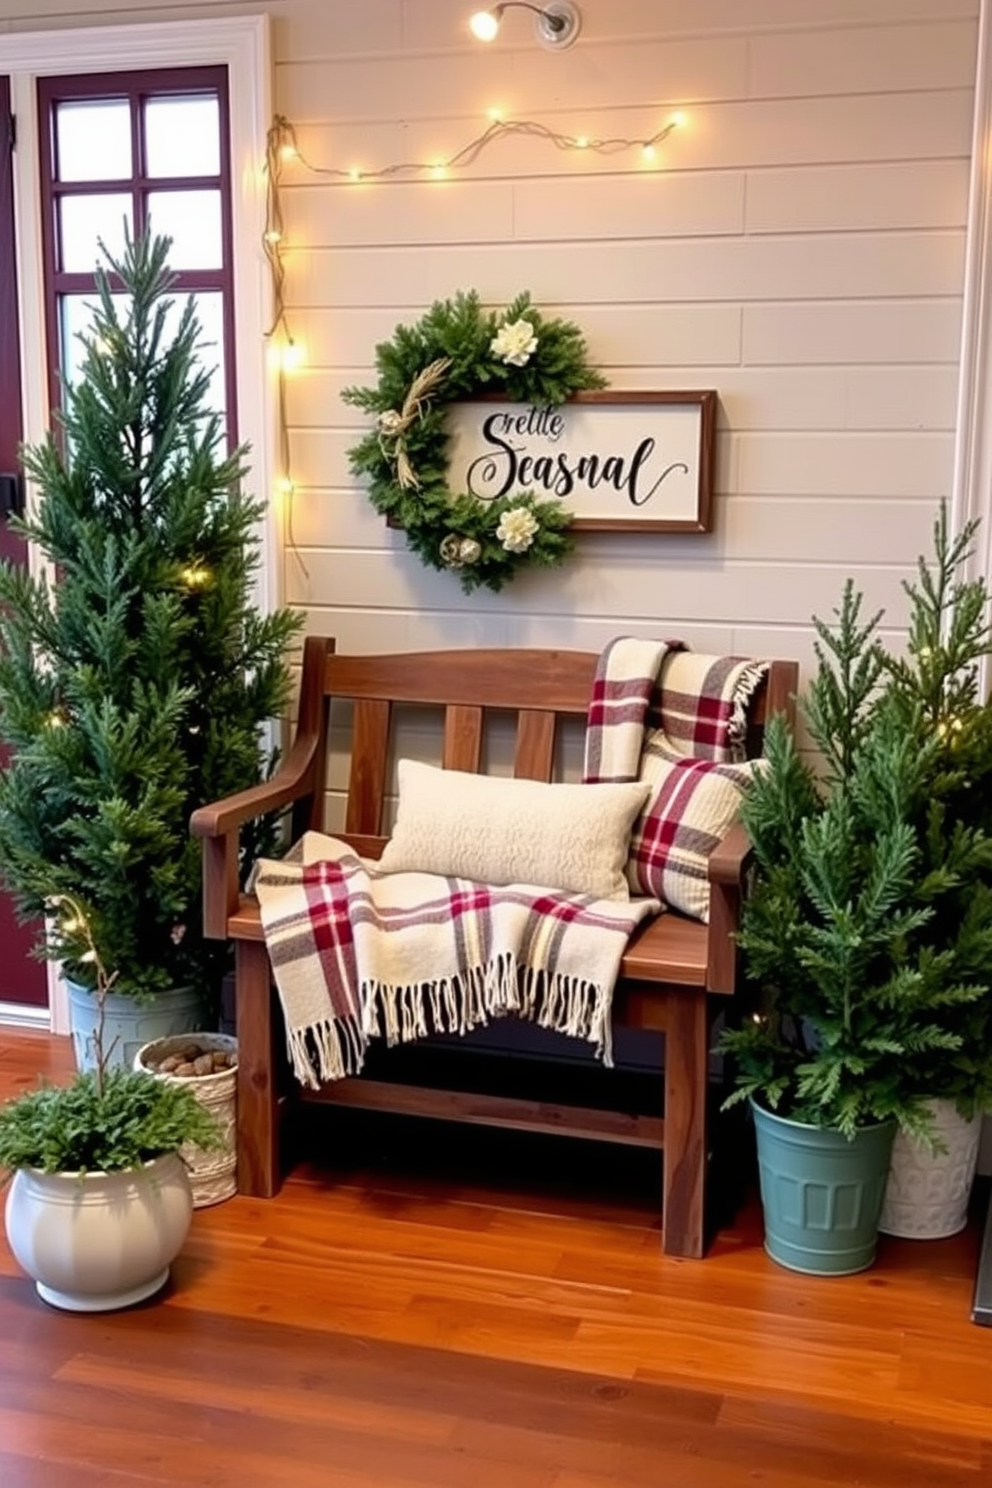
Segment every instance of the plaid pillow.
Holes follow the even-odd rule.
[[[649,750],[642,759],[642,774],[652,782],[652,796],[633,829],[627,871],[628,882],[634,893],[651,895],[692,917],[708,923],[709,903],[707,858],[738,815],[742,798],[751,783],[759,760],[733,764],[684,758],[672,759]]]

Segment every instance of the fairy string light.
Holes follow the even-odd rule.
[[[401,160],[377,168],[320,166],[309,161],[299,149],[295,127],[284,115],[275,115],[266,137],[266,206],[263,248],[270,270],[273,318],[265,336],[276,353],[279,461],[281,470],[280,485],[285,501],[287,544],[308,578],[309,574],[293,538],[293,482],[287,408],[286,375],[299,361],[300,350],[294,338],[286,305],[285,226],[282,196],[283,173],[288,162],[339,187],[407,179],[437,180],[474,165],[484,152],[501,140],[513,137],[535,138],[561,151],[614,156],[636,150],[646,162],[655,160],[658,146],[685,121],[678,112],[649,137],[596,137],[560,132],[538,121],[506,119],[491,113],[489,124],[473,139],[445,159],[426,161]]]
[[[279,348],[276,363],[278,455],[287,547],[293,554],[305,577],[309,579],[309,572],[296,543],[293,528],[293,501],[295,487],[292,475],[287,403],[286,372],[296,346],[288,320],[285,299],[286,270],[281,247],[285,229],[281,189],[282,170],[287,157],[297,154],[295,129],[283,116],[276,116],[267,133],[266,150],[266,206],[263,248],[269,267],[272,290],[273,319],[265,335],[270,344]]]

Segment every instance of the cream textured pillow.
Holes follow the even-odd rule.
[[[599,784],[553,784],[445,770],[403,758],[398,763],[399,797],[396,825],[378,865],[386,872],[419,871],[498,885],[523,883],[601,898],[629,899],[625,872],[632,824],[647,801],[651,786],[645,783]]]

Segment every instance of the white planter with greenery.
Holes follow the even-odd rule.
[[[187,1236],[194,1208],[187,1168],[176,1153],[168,1153],[139,1167],[119,1172],[47,1173],[32,1168],[18,1170],[9,1189],[5,1213],[7,1236],[15,1258],[33,1280],[41,1299],[64,1310],[96,1312],[126,1307],[156,1294],[168,1279],[170,1266]]]
[[[139,1070],[107,1067],[104,1019],[106,1000],[115,979],[105,968],[78,902],[61,895],[49,908],[76,920],[96,982],[95,998],[100,1014],[95,1032],[95,1068],[78,1074],[66,1087],[42,1085],[19,1096],[0,1109],[0,1168],[14,1175],[4,1213],[12,1253],[35,1282],[39,1295],[52,1305],[75,1311],[100,1311],[127,1306],[154,1294],[167,1280],[170,1264],[186,1239],[193,1208],[191,1185],[181,1151],[188,1143],[212,1152],[224,1141],[216,1120],[182,1082],[163,1082]]]

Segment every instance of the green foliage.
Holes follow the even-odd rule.
[[[559,565],[570,551],[569,517],[559,500],[539,500],[532,491],[484,502],[469,494],[450,492],[447,485],[448,452],[445,405],[451,401],[496,392],[509,401],[556,407],[578,391],[603,387],[606,379],[588,365],[584,338],[575,324],[544,316],[523,292],[503,311],[484,311],[474,290],[434,304],[415,326],[398,325],[392,340],[376,346],[377,385],[345,389],[343,399],[376,416],[378,425],[350,450],[351,469],[368,480],[370,498],[377,511],[405,530],[408,544],[428,567],[456,570],[465,593],[482,586],[497,592],[523,567]],[[523,366],[508,364],[492,352],[492,341],[501,327],[522,320],[531,325],[538,345]],[[377,420],[402,412],[418,375],[442,358],[448,364],[438,385],[414,406],[414,416],[399,437],[390,435]],[[507,550],[496,531],[505,513],[522,508],[531,513],[538,526],[531,545],[522,552]],[[416,484],[402,484],[397,470],[401,453],[415,473]],[[470,558],[452,554],[452,543],[473,544]]]
[[[38,578],[9,563],[0,564],[0,737],[12,756],[0,779],[0,873],[26,916],[40,915],[56,895],[78,900],[118,992],[141,997],[171,985],[217,986],[225,950],[202,935],[200,845],[188,833],[194,807],[256,783],[270,766],[261,745],[261,726],[286,705],[289,679],[284,655],[298,622],[286,612],[259,616],[250,593],[260,558],[256,527],[264,507],[244,494],[245,449],[226,454],[219,420],[208,409],[209,380],[193,306],[177,307],[169,295],[168,238],[128,241],[123,257],[99,275],[99,298],[77,381],[65,390],[58,431],[23,456],[38,499],[18,528],[49,565]],[[66,960],[73,979],[94,986],[93,966],[81,959],[87,942],[60,922],[40,953]]]
[[[906,656],[890,654],[878,639],[879,614],[863,622],[860,596],[848,581],[832,627],[817,620],[817,669],[799,706],[823,769],[816,775],[780,718],[771,721],[766,738],[767,769],[758,775],[741,811],[755,850],[756,884],[744,907],[740,939],[749,976],[760,990],[761,1004],[747,1022],[722,1034],[720,1045],[736,1062],[737,1088],[730,1102],[753,1096],[801,1121],[853,1133],[858,1127],[890,1117],[925,1141],[931,1129],[929,1100],[950,1097],[966,1112],[992,1107],[992,708],[978,700],[978,663],[991,652],[985,584],[957,577],[970,555],[974,526],[951,541],[943,508],[935,526],[934,562],[920,561],[917,582],[905,586],[912,607]]]
[[[185,1083],[158,1079],[141,1071],[117,1069],[103,1073],[95,1071],[77,1075],[69,1086],[62,1088],[45,1085],[23,1094],[0,1109],[0,1168],[10,1171],[30,1167],[49,1173],[113,1172],[130,1169],[190,1143],[209,1151],[223,1149],[225,1139],[218,1123]]]

